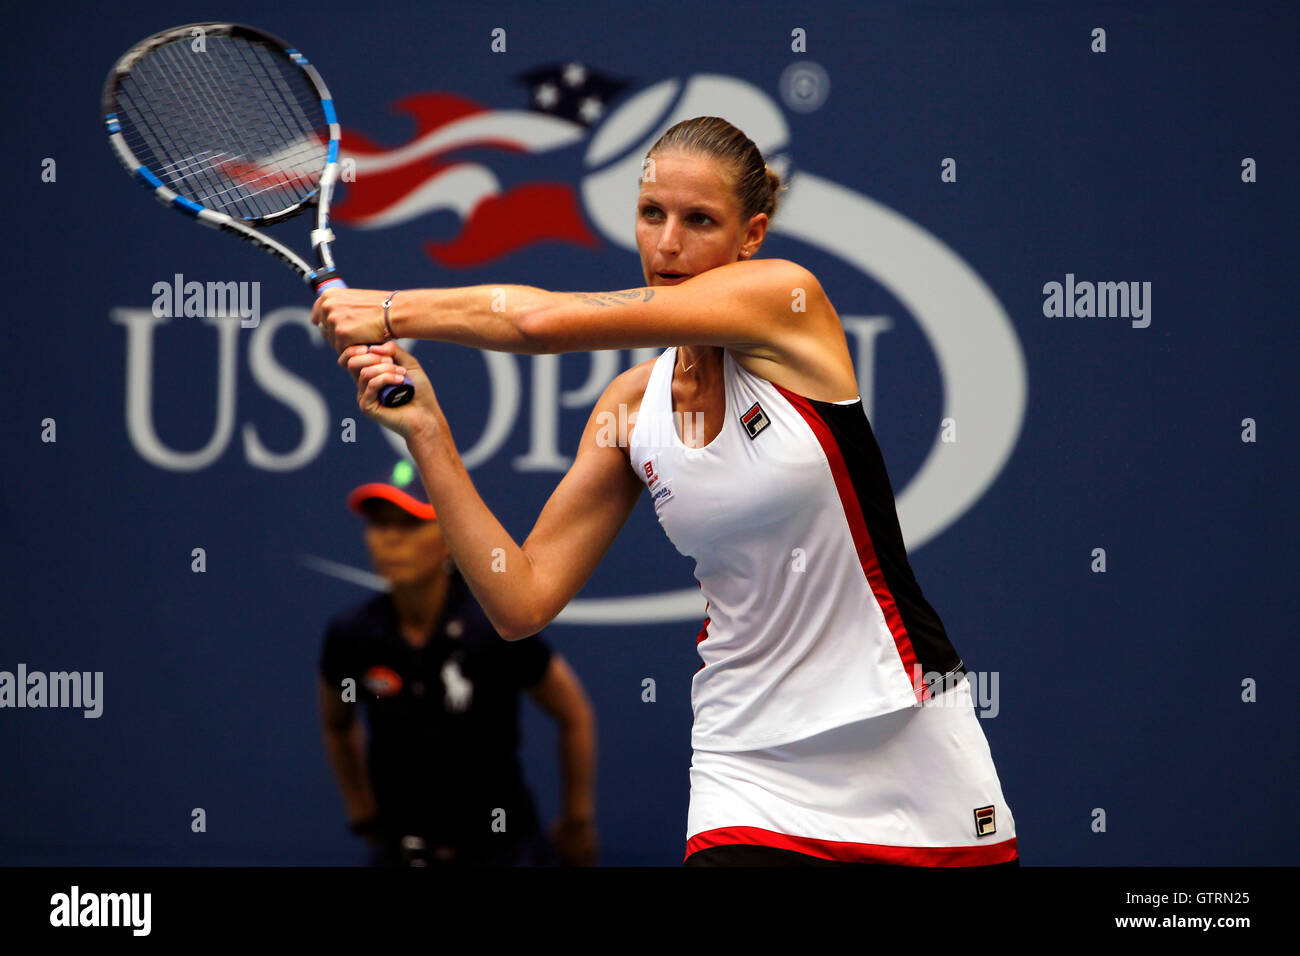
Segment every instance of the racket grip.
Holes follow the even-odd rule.
[[[409,402],[414,397],[414,385],[408,374],[401,385],[391,385],[383,386],[380,391],[380,402],[386,407],[399,407]],[[315,289],[318,296],[328,289],[341,288],[347,288],[346,283],[336,274],[315,285]]]

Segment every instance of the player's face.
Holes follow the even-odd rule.
[[[676,151],[655,155],[653,168],[648,165],[641,181],[637,207],[636,236],[647,286],[677,285],[693,275],[739,260],[742,249],[752,256],[766,229],[767,216],[758,214],[742,225],[729,168],[713,159]],[[681,277],[670,277],[662,274],[671,272]]]
[[[396,586],[410,586],[428,583],[443,572],[442,565],[449,555],[438,522],[419,519],[388,501],[371,501],[366,504],[367,522],[365,538],[376,572]]]

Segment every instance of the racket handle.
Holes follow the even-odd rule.
[[[414,385],[408,374],[401,385],[391,385],[383,386],[380,391],[380,402],[386,407],[399,407],[409,402],[414,395]],[[315,286],[316,292],[318,296],[327,289],[342,288],[347,288],[346,283],[336,275],[332,275]]]

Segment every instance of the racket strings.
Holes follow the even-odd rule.
[[[218,71],[213,78],[228,100],[247,100],[254,103],[261,95],[272,107],[255,119],[263,125],[254,131],[257,142],[298,142],[301,151],[302,130],[312,131],[312,125],[275,67],[277,63],[264,47],[241,43],[231,44],[232,54],[244,57],[245,73],[235,74],[228,71]],[[292,163],[267,164],[265,171],[243,184],[247,187],[268,180],[266,184],[251,194],[264,192],[293,182],[288,170]],[[227,82],[233,74],[253,86],[253,90],[231,90]],[[204,197],[206,205],[208,199],[231,192],[235,187],[228,187]],[[283,120],[288,112],[296,122],[292,127]],[[319,170],[319,161],[315,168],[305,167],[309,176]],[[304,158],[300,157],[295,161],[300,164]]]
[[[186,39],[163,44],[139,60],[118,87],[117,104],[122,131],[132,152],[173,190],[195,202],[244,219],[269,218],[301,203],[315,192],[325,163],[328,126],[316,90],[300,70],[276,49],[238,37],[207,37],[205,52],[194,52]]]
[[[204,73],[193,89],[202,96],[212,115],[224,121],[224,137],[240,145],[239,155],[223,157],[217,168],[234,182],[204,191],[197,199],[204,205],[221,206],[241,197],[250,202],[261,194],[286,188],[296,204],[314,189],[324,157],[313,124],[285,80],[285,71],[306,86],[295,68],[285,63],[282,56],[261,45],[240,41],[228,41],[215,46],[218,57],[198,62]],[[252,203],[260,215],[272,214],[282,208],[282,203],[260,201]],[[229,104],[240,104],[238,125],[231,123]],[[182,56],[187,48],[178,44],[175,52]],[[312,102],[318,113],[322,112],[313,94]],[[308,142],[304,151],[304,133]]]
[[[197,61],[203,72],[197,83],[191,83],[191,92],[202,97],[210,115],[223,123],[223,137],[229,142],[240,144],[238,154],[221,156],[217,168],[234,182],[203,190],[197,198],[203,205],[222,206],[239,197],[247,200],[269,191],[288,187],[296,204],[314,189],[323,157],[313,124],[284,79],[285,70],[305,86],[296,69],[284,63],[282,56],[259,44],[229,40],[213,48],[219,56]],[[283,207],[279,202],[257,202],[252,204],[259,215],[271,214]],[[229,104],[240,104],[239,124],[231,123]],[[187,46],[173,43],[172,55],[186,56]],[[310,142],[304,154],[304,130]],[[312,96],[317,112],[321,112],[318,101]],[[290,155],[280,144],[289,143]],[[189,79],[185,72],[177,75]]]

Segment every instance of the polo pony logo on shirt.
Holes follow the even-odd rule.
[[[740,416],[740,420],[752,440],[769,425],[770,421],[762,409],[759,403],[755,402],[747,411]]]
[[[458,661],[454,656],[444,664],[441,670],[441,677],[445,690],[445,706],[448,711],[454,713],[463,713],[469,706],[473,692],[473,684],[464,675],[460,669]]]

